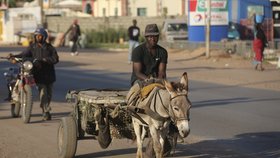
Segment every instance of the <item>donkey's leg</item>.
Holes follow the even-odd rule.
[[[155,127],[151,126],[150,125],[150,130],[151,136],[153,140],[153,146],[156,156],[156,158],[162,158],[163,156],[163,151],[164,139],[161,137],[159,132]]]
[[[133,124],[136,137],[137,143],[137,149],[136,158],[142,158],[143,156],[142,149],[143,145],[143,141],[141,137],[141,125],[136,121],[138,120],[131,119],[133,120]]]
[[[145,126],[142,126],[141,137],[142,143],[144,141],[147,131],[145,128]]]

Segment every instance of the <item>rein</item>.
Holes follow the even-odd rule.
[[[177,95],[171,98],[170,97],[170,101],[174,99],[175,98],[179,97],[180,96],[187,96],[187,94],[177,94]]]
[[[168,117],[164,117],[160,116],[157,112],[150,110],[152,109],[148,106],[145,106],[144,109],[147,115],[148,115],[154,119],[160,121],[166,121],[170,118]],[[155,108],[156,104],[156,95],[158,94],[159,90],[159,88],[155,93],[154,92],[152,96],[151,96],[146,104],[147,105],[151,105],[152,100],[154,97],[154,105],[153,105]]]
[[[185,120],[189,120],[188,118],[180,117],[179,118],[175,116],[174,111],[171,104],[171,101],[176,98],[180,96],[187,96],[187,94],[179,94],[173,97],[171,97],[169,101],[170,101],[169,106],[168,104],[168,108],[165,107],[163,103],[162,98],[159,93],[159,91],[157,91],[157,95],[158,94],[161,101],[161,103],[166,111],[168,113],[169,113],[171,119],[176,125],[177,121]]]

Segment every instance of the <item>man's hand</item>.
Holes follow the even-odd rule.
[[[41,61],[37,59],[34,59],[33,62],[34,67],[38,70],[40,70],[42,68]]]
[[[7,59],[9,59],[13,58],[13,53],[12,55],[11,53],[7,55]]]
[[[63,33],[62,39],[65,39],[66,35],[66,33]]]
[[[155,78],[153,78],[152,76],[147,78],[143,81],[148,84],[155,83]]]
[[[14,57],[13,54],[9,53],[11,54],[8,54],[6,58],[13,64],[16,64],[17,62]]]

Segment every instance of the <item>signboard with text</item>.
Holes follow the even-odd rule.
[[[191,0],[189,3],[189,16],[190,26],[202,26],[206,25],[207,11],[207,1],[205,0]],[[226,0],[211,0],[211,25],[228,25],[228,1]]]

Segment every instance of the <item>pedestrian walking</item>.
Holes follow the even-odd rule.
[[[128,28],[129,42],[129,48],[128,57],[128,61],[129,65],[131,63],[132,53],[133,49],[137,47],[139,44],[140,29],[137,25],[137,20],[135,19],[133,19],[133,25]]]
[[[70,33],[69,36],[69,40],[71,43],[71,55],[73,56],[77,56],[79,54],[77,50],[77,46],[79,45],[79,39],[81,35],[80,27],[78,23],[78,21],[79,20],[75,19],[72,24],[71,24],[69,28],[64,35],[64,39],[65,37],[68,33]]]
[[[255,70],[258,70],[258,66],[260,71],[263,71],[264,69],[262,64],[264,56],[264,48],[268,46],[267,38],[266,37],[264,32],[262,28],[262,24],[261,23],[257,23],[255,27],[256,27],[256,34],[253,43],[253,48],[255,55],[254,60]]]

